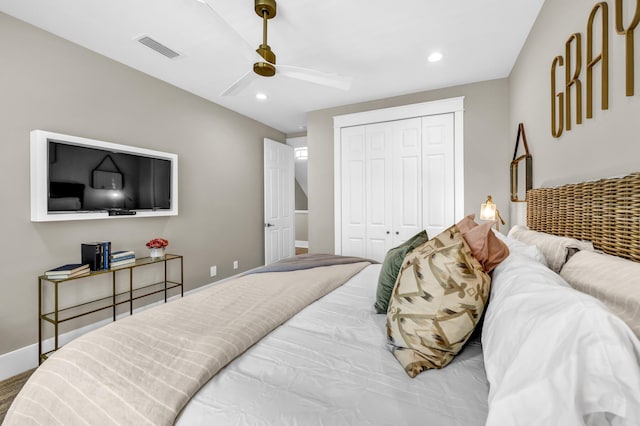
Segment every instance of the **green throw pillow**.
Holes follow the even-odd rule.
[[[415,248],[427,242],[428,238],[427,232],[423,230],[397,247],[390,249],[387,253],[383,262],[377,285],[376,300],[374,307],[377,313],[386,314],[387,312],[389,301],[397,277],[405,256]]]

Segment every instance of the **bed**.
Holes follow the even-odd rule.
[[[640,425],[640,342],[629,325],[597,298],[575,289],[548,267],[549,259],[538,246],[507,237],[500,237],[509,248],[509,256],[492,271],[491,294],[482,325],[448,366],[409,377],[391,353],[385,331],[386,316],[373,311],[377,279],[381,266],[361,259],[341,259],[290,271],[268,270],[250,274],[112,324],[67,344],[37,370],[11,406],[3,425],[43,424],[314,425],[520,425],[537,424]],[[530,227],[548,233],[534,208],[538,202],[529,202]],[[623,214],[624,232],[636,232],[627,224],[640,221]],[[567,256],[576,252],[568,243],[563,263],[575,262]],[[542,215],[553,208],[545,201]],[[580,240],[590,239],[581,229]],[[601,206],[592,196],[590,204]],[[177,322],[185,326],[174,332]],[[602,245],[594,240],[595,250]]]

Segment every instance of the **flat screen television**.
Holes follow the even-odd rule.
[[[130,146],[37,130],[31,132],[31,221],[79,220],[115,217],[141,217],[177,215],[177,155]]]

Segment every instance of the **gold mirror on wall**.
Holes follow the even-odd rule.
[[[513,159],[510,166],[511,192],[511,201],[516,202],[526,202],[526,191],[532,188],[532,157],[529,151],[523,123],[519,123],[517,137]],[[518,149],[520,140],[521,138],[524,146],[525,154],[518,157]]]

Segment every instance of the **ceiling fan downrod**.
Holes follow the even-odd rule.
[[[257,62],[253,64],[253,69],[256,74],[267,77],[275,76],[276,70],[275,66],[276,60],[276,56],[267,43],[267,30],[268,20],[276,16],[276,0],[255,0],[255,13],[263,19],[263,42],[256,51],[267,62]]]

